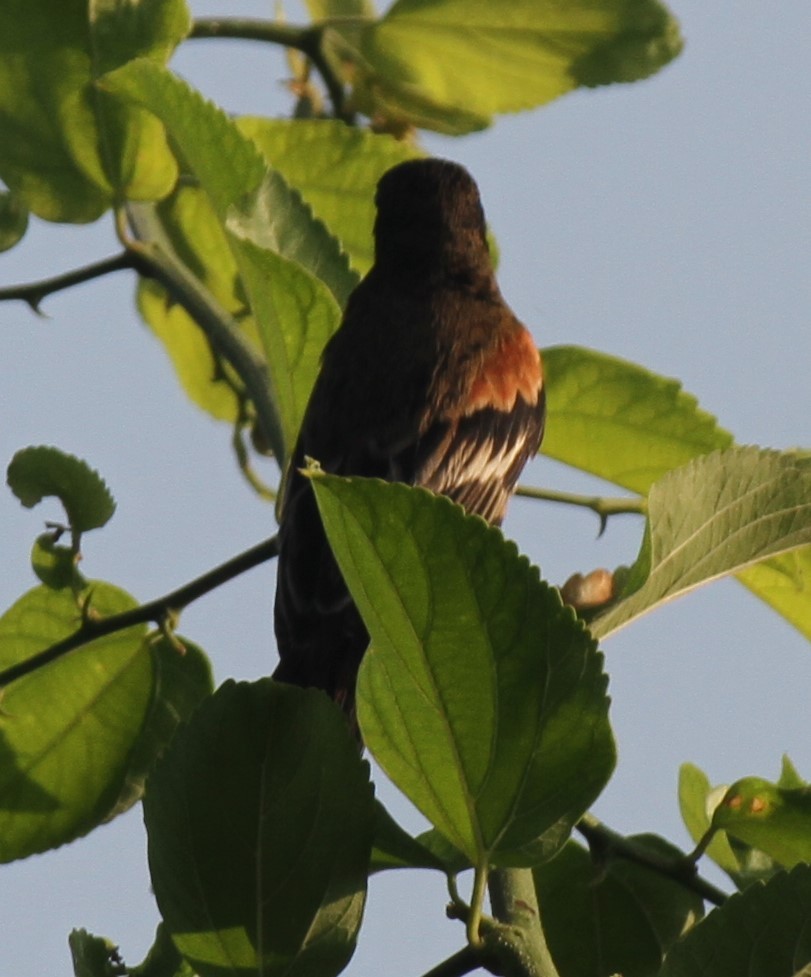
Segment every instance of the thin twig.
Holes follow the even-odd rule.
[[[475,867],[473,892],[471,896],[470,909],[466,923],[466,928],[469,945],[477,949],[481,949],[483,944],[482,937],[479,930],[482,919],[482,910],[489,872],[490,871],[486,860]]]
[[[647,504],[644,498],[607,497],[584,495],[520,485],[515,490],[515,495],[537,500],[554,502],[586,508],[596,513],[600,520],[599,536],[603,533],[609,517],[614,515],[625,514],[644,515],[647,511]]]
[[[587,814],[577,823],[576,828],[587,841],[592,851],[599,853],[609,853],[648,868],[676,882],[716,906],[722,905],[728,899],[727,894],[698,875],[695,864],[686,857],[670,857],[660,855],[609,828],[591,814]]]
[[[273,503],[277,501],[278,492],[265,483],[251,464],[250,452],[246,443],[244,434],[245,428],[244,424],[237,421],[234,425],[232,437],[232,447],[241,473],[252,490],[262,499]]]
[[[331,100],[335,117],[351,122],[351,114],[346,113],[344,87],[323,52],[322,41],[325,27],[321,26],[295,26],[256,18],[201,18],[194,21],[189,39],[224,38],[261,41],[293,48],[305,54],[319,72]]]
[[[0,301],[20,300],[26,302],[35,313],[42,314],[40,307],[43,300],[51,294],[119,270],[140,270],[137,258],[126,250],[118,255],[102,260],[60,275],[38,281],[0,289]]]
[[[266,501],[277,502],[278,492],[266,484],[252,466],[249,449],[245,439],[245,429],[254,423],[250,410],[251,402],[244,392],[237,390],[235,385],[231,384],[233,390],[238,399],[238,415],[234,423],[232,438],[232,445],[239,468],[243,476],[258,496]],[[231,383],[225,376],[225,381]]]
[[[94,618],[85,613],[79,628],[71,635],[41,652],[0,672],[0,689],[58,659],[71,651],[102,637],[143,623],[153,623],[160,626],[191,603],[230,580],[255,567],[275,557],[278,553],[278,541],[275,535],[168,594],[150,602],[122,613],[103,618]]]

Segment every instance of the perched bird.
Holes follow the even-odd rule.
[[[463,167],[438,158],[401,163],[383,174],[376,192],[375,263],[350,296],[341,326],[327,344],[294,453],[281,518],[275,622],[280,661],[274,677],[293,684],[323,688],[352,715],[356,674],[369,637],[329,548],[309,481],[297,471],[311,456],[329,473],[375,477],[424,487],[447,496],[498,526],[522,468],[538,448],[543,434],[545,407],[540,357],[531,336],[505,303],[495,280],[477,185]]]

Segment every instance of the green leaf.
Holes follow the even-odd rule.
[[[224,231],[206,193],[197,186],[180,186],[167,198],[156,205],[129,205],[128,213],[138,238],[159,247],[161,258],[173,275],[186,276],[191,287],[204,303],[200,315],[217,321],[220,332],[236,334],[255,364],[258,382],[265,391],[267,387],[267,373],[259,340],[235,260]],[[240,399],[250,396],[247,381],[232,368],[222,348],[215,354],[214,343],[199,321],[154,280],[141,278],[138,287],[138,307],[142,317],[169,354],[181,385],[192,401],[215,418],[234,425],[241,414]]]
[[[371,267],[373,260],[374,193],[378,180],[391,167],[402,161],[423,155],[417,148],[386,135],[348,126],[334,120],[275,120],[258,117],[246,117],[236,120],[238,128],[256,143],[270,166],[277,170],[291,186],[296,188],[313,211],[339,240],[356,271],[364,274]]]
[[[474,867],[470,860],[455,847],[434,827],[418,835],[416,839],[420,845],[445,866],[445,871],[451,874],[458,874],[463,871]]]
[[[283,448],[283,441],[278,416],[271,398],[266,364],[235,317],[228,313],[200,279],[196,277],[176,253],[151,203],[127,206],[127,216],[137,239],[145,242],[156,268],[155,275],[166,283],[166,287],[184,306],[211,346],[224,375],[237,376],[240,399],[244,395],[252,402],[253,410],[245,403],[245,420],[251,420],[253,416],[264,446]]]
[[[642,494],[667,472],[687,463],[691,458],[732,445],[732,435],[718,427],[714,418],[700,409],[694,397],[682,391],[679,382],[652,373],[637,365],[587,349],[575,347],[553,347],[543,351],[549,418],[542,451],[546,455]],[[778,556],[739,572],[741,582],[786,618],[805,635],[811,639],[811,547]]]
[[[726,786],[712,787],[706,774],[693,764],[686,763],[681,766],[679,774],[679,801],[682,817],[694,842],[702,842],[710,829],[713,813],[726,791]],[[704,850],[730,877],[739,889],[743,889],[754,883],[770,878],[779,868],[772,859],[762,852],[727,836],[724,831],[715,831]]]
[[[144,803],[153,886],[160,911],[179,949],[202,977],[229,974],[337,974],[352,954],[363,908],[375,813],[366,764],[362,761],[341,712],[321,693],[263,680],[254,684],[228,682],[203,704],[178,735],[151,777]]]
[[[323,346],[340,321],[339,310],[327,291],[296,265],[249,241],[234,241],[234,246],[242,251],[242,275],[229,245],[229,238],[202,189],[182,187],[153,211],[179,257],[219,302],[239,323],[240,331],[251,345],[264,350],[279,388],[279,410],[284,416],[288,442],[294,440],[318,369]],[[244,386],[223,361],[216,361],[210,344],[186,311],[169,299],[163,288],[148,280],[139,286],[139,308],[146,321],[166,347],[182,385],[191,399],[214,417],[234,423],[240,411],[236,391]],[[247,312],[245,278],[249,284],[262,329],[259,335],[255,318]]]
[[[143,962],[130,970],[129,977],[196,977],[191,967],[182,957],[172,939],[165,924],[160,923],[157,928],[155,940]]]
[[[223,364],[215,355],[204,333],[183,307],[172,301],[165,289],[150,279],[140,279],[138,286],[137,304],[139,313],[154,335],[163,345],[170,358],[180,384],[190,400],[215,419],[234,424],[239,416],[239,398],[234,386],[241,390],[242,385],[238,378],[230,383]]]
[[[541,581],[537,572],[499,532],[446,499],[420,489],[368,479],[345,479],[321,474],[312,478],[319,508],[336,559],[373,639],[358,679],[358,718],[365,742],[387,774],[452,844],[477,865],[485,859],[503,864],[530,864],[557,849],[575,821],[602,790],[613,768],[614,754],[601,656],[587,631],[561,603],[557,591]]]
[[[96,936],[83,929],[73,929],[68,938],[75,977],[117,977],[122,974],[128,977],[195,977],[193,971],[180,955],[164,925],[160,924],[157,929],[155,941],[144,961],[136,967],[126,967],[121,957],[118,946],[108,939]]]
[[[674,58],[683,47],[677,23],[656,0],[571,0],[565,6],[551,0],[516,0],[505,6],[482,0],[398,0],[380,20],[342,31],[348,44],[357,45],[355,98],[362,111],[392,120],[458,134],[488,126],[494,113],[516,111],[544,104],[577,87],[646,78]]]
[[[120,966],[120,959],[118,953],[118,947],[110,940],[89,933],[83,929],[74,929],[69,935],[68,939],[75,977],[109,977],[117,972],[116,968]]]
[[[807,638],[811,641],[811,546],[783,554],[744,570],[738,575],[738,579],[754,594],[782,615]]]
[[[632,363],[589,349],[577,347],[552,347],[542,351],[548,410],[548,422],[542,449],[545,455],[641,494],[670,470],[685,464],[698,455],[731,446],[733,436],[718,427],[715,418],[700,409],[695,398],[682,390],[678,381],[660,376]]]
[[[117,801],[107,818],[109,820],[127,810],[142,797],[147,777],[168,746],[180,723],[188,720],[197,708],[213,691],[213,678],[209,659],[199,647],[184,639],[170,639],[154,636],[148,641],[154,676],[152,698],[139,735],[133,747],[124,784]]]
[[[544,933],[558,971],[568,977],[592,977],[597,974],[621,974],[625,977],[645,977],[657,971],[670,947],[703,916],[703,900],[680,884],[645,866],[619,858],[597,866],[587,849],[570,840],[557,856],[534,870],[538,900],[543,910]],[[683,854],[664,840],[652,835],[638,835],[628,839],[657,858],[677,858]]]
[[[97,640],[14,682],[4,690],[0,720],[0,861],[8,861],[53,848],[88,832],[108,815],[122,789],[152,695],[153,671],[144,639],[145,627],[137,626]],[[72,593],[39,586],[20,598],[0,619],[0,669],[24,660],[72,634],[80,624],[80,612]],[[107,583],[93,581],[83,595],[94,613],[105,616],[131,609],[136,604],[129,595]]]
[[[700,457],[663,477],[650,491],[648,502],[648,527],[639,556],[631,571],[623,600],[591,622],[591,630],[599,637],[604,637],[660,604],[681,595],[698,586],[771,557],[811,543],[811,472],[792,455],[749,447],[738,447]]]
[[[811,866],[799,866],[788,874],[780,873],[764,884],[754,885],[742,893],[733,895],[723,906],[714,910],[671,949],[658,977],[738,977],[745,974],[761,977],[797,977],[808,972],[811,965],[811,941],[808,924],[811,913]]]
[[[157,199],[170,191],[177,177],[177,166],[161,125],[153,115],[95,88],[96,78],[138,56],[164,63],[189,28],[189,15],[184,0],[8,0],[0,10],[0,34],[4,39],[4,56],[0,61],[0,177],[38,216],[51,220],[82,222],[94,220],[119,198]]]
[[[248,239],[240,240],[229,234],[239,250],[242,279],[250,295],[259,335],[265,349],[284,437],[284,453],[281,460],[282,468],[294,445],[319,368],[324,345],[340,324],[341,317],[339,308],[323,285],[296,265],[270,250],[258,246]]]
[[[228,218],[232,231],[295,262],[328,285],[339,304],[343,305],[358,278],[350,270],[338,243],[280,174],[270,170],[252,140],[243,135],[233,120],[174,74],[147,60],[140,59],[107,76],[104,81],[105,88],[127,96],[157,114],[178,144],[185,161],[197,177],[221,220]],[[227,168],[222,165],[223,157],[229,159]]]
[[[105,86],[144,105],[161,118],[205,191],[221,223],[228,226],[228,237],[268,358],[271,394],[278,420],[277,441],[272,446],[283,467],[298,432],[305,391],[308,396],[315,374],[311,329],[319,344],[338,325],[341,305],[357,280],[337,242],[283,178],[267,168],[256,146],[219,110],[173,74],[144,60],[126,66],[105,79]],[[313,367],[302,369],[291,381],[291,370],[308,355]],[[228,158],[229,167],[222,167],[222,158]]]
[[[374,6],[370,0],[305,0],[306,6],[311,16],[314,21],[323,20],[338,17],[367,17],[374,16]]]
[[[15,495],[25,507],[32,508],[45,497],[54,496],[60,500],[65,509],[71,529],[76,534],[106,525],[115,510],[115,503],[104,480],[82,460],[49,446],[36,446],[22,449],[15,454],[7,469],[7,482]]]
[[[787,789],[799,788],[808,786],[808,782],[801,778],[798,772],[791,761],[788,755],[784,754],[782,761],[780,778],[777,783],[779,787]]]
[[[72,548],[57,544],[58,532],[49,531],[37,537],[33,546],[31,556],[32,567],[39,580],[54,590],[69,588],[80,590],[86,588],[86,582],[78,571],[77,557]]]
[[[713,813],[712,829],[721,830],[751,846],[763,851],[785,868],[790,868],[801,862],[811,862],[811,787],[783,788],[760,777],[747,777],[739,780],[729,788]]]
[[[380,802],[376,800],[375,807],[376,811],[374,841],[370,868],[371,872],[397,868],[427,868],[446,871],[444,862],[397,824],[388,811]]]
[[[105,76],[101,83],[104,90],[116,93],[157,113],[177,143],[185,164],[198,180],[219,217],[223,221],[228,209],[260,186],[266,170],[261,156],[252,143],[242,135],[225,112],[171,72],[145,59],[137,59]]]
[[[247,240],[258,246],[273,252],[308,272],[312,279],[326,285],[338,306],[343,309],[352,290],[358,282],[358,275],[350,269],[347,257],[322,221],[316,218],[299,193],[289,185],[279,173],[268,169],[261,184],[255,192],[229,210],[226,222],[227,229],[240,240]]]
[[[261,345],[240,278],[236,261],[227,240],[224,229],[207,195],[200,187],[179,185],[173,193],[147,212],[143,206],[138,209],[139,228],[143,228],[148,217],[147,236],[165,235],[177,256],[235,323],[245,340],[259,353]],[[192,401],[216,419],[235,423],[240,413],[240,395],[245,385],[221,356],[216,358],[211,344],[199,326],[186,310],[169,296],[165,289],[153,280],[141,278],[138,289],[138,308],[147,325],[166,348],[181,384]]]
[[[680,766],[678,788],[680,809],[683,820],[694,842],[698,844],[710,828],[712,812],[721,795],[716,788],[712,787],[706,774],[694,764],[685,763]],[[731,875],[735,874],[739,868],[738,863],[723,832],[714,836],[706,852],[716,863]],[[710,795],[717,794],[714,800]]]
[[[10,192],[0,190],[0,252],[10,249],[20,241],[27,230],[29,214],[28,210],[18,196]]]

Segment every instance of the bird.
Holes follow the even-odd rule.
[[[325,346],[319,373],[307,405],[287,476],[280,521],[274,621],[280,660],[273,677],[279,681],[325,690],[354,721],[356,676],[370,638],[330,549],[309,481],[300,470],[313,458],[325,472],[347,476],[365,476],[420,486],[446,496],[494,525],[500,525],[522,468],[541,446],[546,410],[541,357],[530,333],[504,301],[496,281],[478,187],[466,169],[455,162],[432,157],[408,160],[385,171],[377,186],[373,266],[350,295],[341,324]]]

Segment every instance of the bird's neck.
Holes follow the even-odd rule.
[[[497,289],[489,253],[480,246],[474,249],[458,239],[451,241],[420,242],[416,247],[413,241],[391,242],[384,248],[378,248],[375,263],[379,273],[394,276],[409,287],[416,284],[426,287],[455,284],[461,287],[470,287],[478,290]]]

